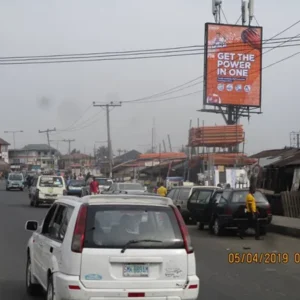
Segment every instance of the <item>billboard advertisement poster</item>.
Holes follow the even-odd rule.
[[[261,107],[261,81],[262,59],[262,27],[251,27],[235,25],[230,25],[210,23],[205,23],[205,52],[204,81],[204,105],[230,105],[256,107]]]

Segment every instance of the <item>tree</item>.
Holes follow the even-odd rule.
[[[103,160],[108,158],[109,156],[109,154],[108,147],[104,146],[102,146],[98,148],[96,152],[96,155],[97,159]]]
[[[78,150],[75,148],[71,151],[71,155],[72,154],[80,153],[80,150]]]

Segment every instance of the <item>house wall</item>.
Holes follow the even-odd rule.
[[[42,168],[50,168],[54,166],[56,162],[56,160],[54,156],[55,152],[56,151],[33,151],[19,150],[17,151],[9,151],[9,163],[12,164],[39,165]]]

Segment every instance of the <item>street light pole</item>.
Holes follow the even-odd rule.
[[[11,133],[13,136],[13,143],[14,149],[16,149],[15,144],[16,146],[15,138],[15,134],[18,133],[22,133],[25,131],[21,130],[18,130],[14,131],[4,131],[4,133]]]

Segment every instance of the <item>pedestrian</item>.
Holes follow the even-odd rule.
[[[80,173],[77,179],[79,180],[83,180],[84,178],[82,174]]]
[[[163,197],[166,197],[168,191],[167,190],[163,183],[161,183],[160,182],[159,187],[157,190],[157,194]]]
[[[253,228],[255,232],[255,239],[258,240],[260,239],[260,230],[259,221],[258,216],[259,218],[259,212],[257,209],[256,202],[254,194],[255,194],[255,187],[250,185],[249,192],[246,197],[246,210],[247,220],[248,226],[244,226],[242,223],[240,226],[239,235],[242,240],[246,229],[249,228]]]
[[[90,185],[90,189],[91,195],[94,195],[99,194],[99,186],[98,182],[97,182],[95,177],[93,177],[93,181],[91,181]]]

